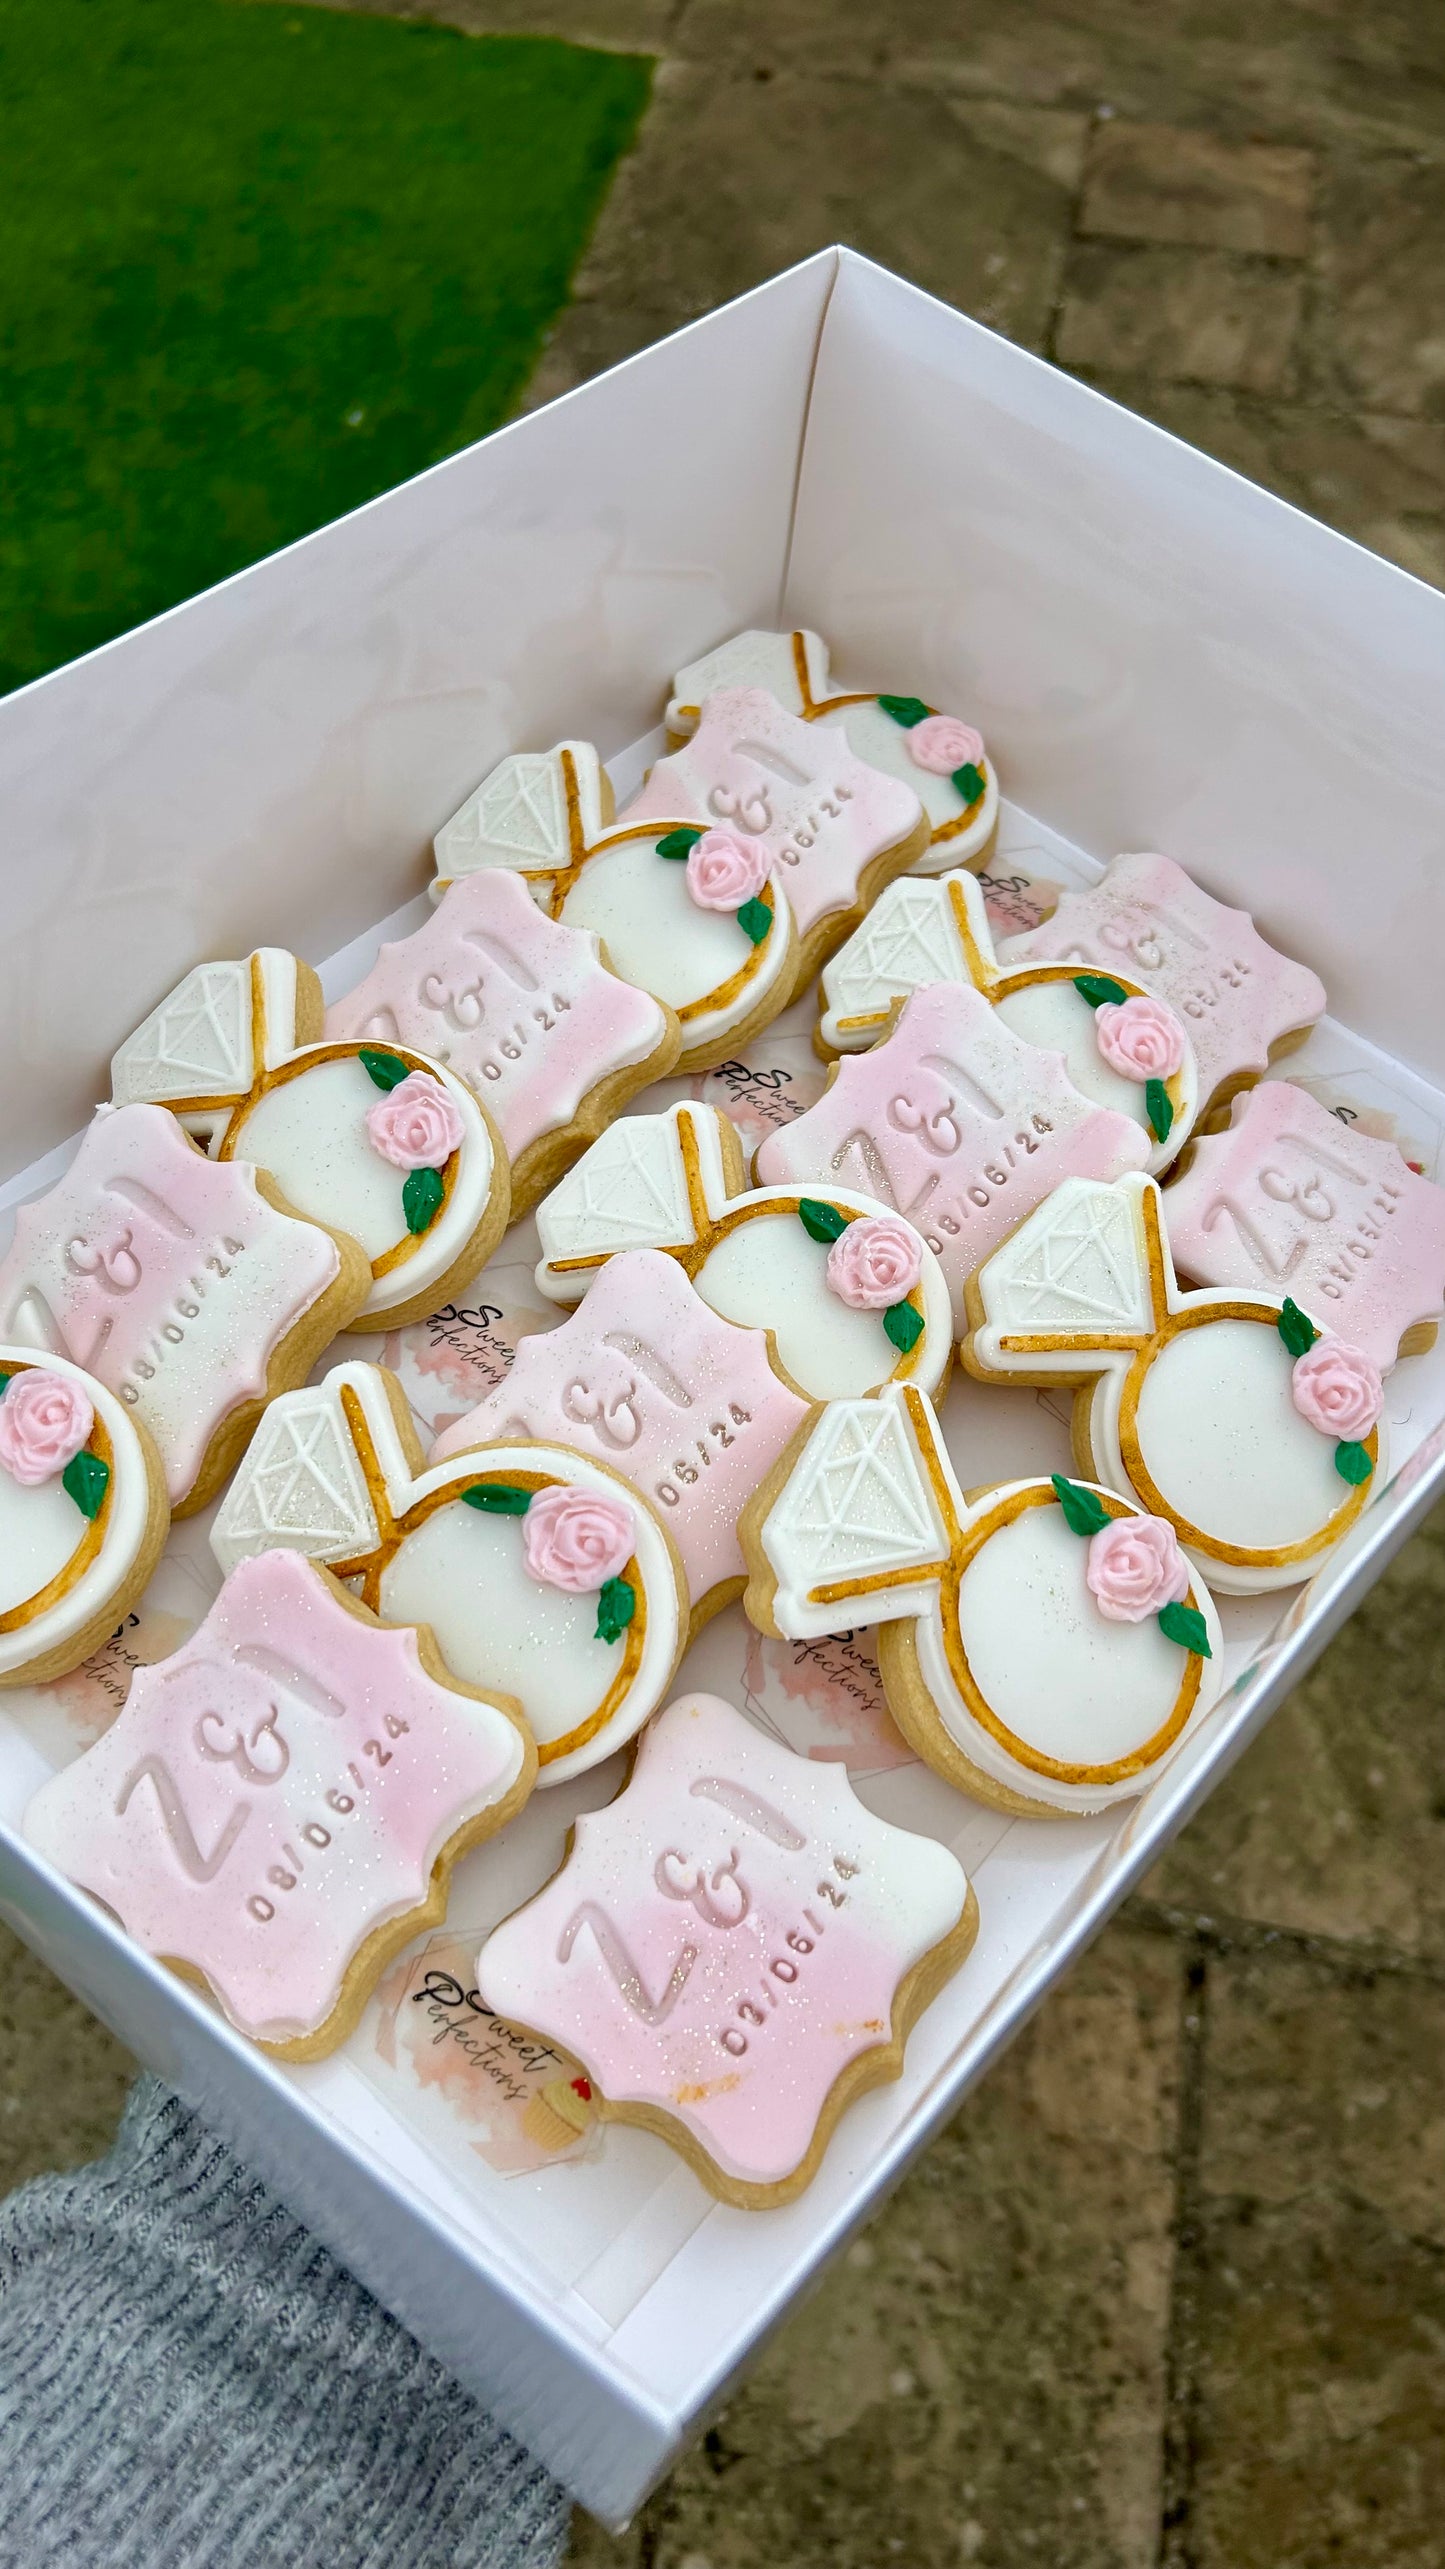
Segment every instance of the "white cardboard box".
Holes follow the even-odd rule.
[[[744,625],[815,625],[848,673],[955,705],[983,727],[1009,792],[1001,844],[1085,879],[1119,848],[1162,847],[1325,976],[1333,1009],[1309,1062],[1405,1122],[1432,1174],[1445,1156],[1445,1016],[1438,1002],[1445,794],[1445,599],[848,251],[829,252],[272,560],[0,705],[0,848],[10,887],[0,973],[5,1052],[4,1202],[32,1192],[101,1093],[111,1048],[195,959],[281,941],[316,959],[362,940],[425,882],[429,836],[499,756],[581,734],[633,772],[674,668]],[[1189,1750],[1138,1803],[1088,1824],[1004,1824],[909,1768],[868,1792],[889,1816],[948,1835],[976,1876],[984,1921],[976,1953],[915,2029],[903,2079],[849,2111],[813,2187],[791,2208],[751,2216],[716,2204],[660,2142],[613,2127],[600,2157],[523,2179],[465,2182],[341,2055],[304,2071],[270,2063],[25,1848],[15,1824],[51,1762],[26,1722],[0,1704],[0,1912],[116,2030],[239,2146],[362,2279],[605,2519],[625,2519],[826,2257],[870,2211],[1293,1685],[1445,1484],[1445,1347],[1390,1377],[1394,1479],[1328,1569],[1306,1589],[1230,1605],[1229,1689]],[[549,1793],[478,1896],[497,1915],[549,1869],[576,1799]],[[727,1686],[726,1627],[700,1643],[688,1675]]]

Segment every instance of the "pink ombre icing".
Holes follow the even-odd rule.
[[[821,1101],[762,1142],[755,1164],[758,1185],[814,1185],[825,1179],[866,1192],[908,1218],[938,1257],[949,1285],[957,1328],[968,1327],[964,1290],[968,1277],[1061,1181],[1072,1176],[1109,1180],[1146,1164],[1150,1142],[1137,1122],[1087,1101],[1069,1078],[1059,1055],[1045,1052],[1016,1035],[978,991],[960,983],[927,984],[907,999],[892,1033],[868,1052],[845,1056]]]
[[[655,763],[643,787],[619,816],[619,825],[696,823],[756,843],[766,870],[784,888],[801,936],[830,914],[857,906],[861,877],[873,860],[908,837],[924,816],[913,788],[854,757],[843,728],[802,722],[762,688],[719,692],[705,700],[696,732],[681,748]]]
[[[144,1951],[199,1971],[240,2030],[272,2044],[304,2040],[327,2024],[359,1945],[377,1928],[425,1900],[436,1860],[451,1839],[519,1786],[530,1754],[520,1724],[499,1706],[461,1695],[426,1674],[413,1629],[385,1626],[353,1608],[326,1573],[296,1553],[276,1549],[238,1564],[195,1634],[171,1657],[134,1671],[124,1708],[96,1745],[40,1789],[25,1814],[24,1833],[63,1873],[106,1903]]]
[[[520,876],[499,867],[455,880],[430,918],[412,937],[383,947],[365,980],[326,1011],[328,1039],[405,1044],[443,1062],[491,1112],[512,1160],[540,1138],[572,1122],[590,1090],[632,1065],[643,1064],[667,1041],[668,1020],[656,1001],[607,970],[594,934],[547,919]]]
[[[1268,1081],[1235,1100],[1228,1130],[1196,1137],[1186,1173],[1163,1191],[1162,1207],[1176,1266],[1194,1285],[1281,1290],[1280,1280],[1311,1315],[1386,1370],[1395,1363],[1402,1337],[1445,1318],[1445,1190],[1410,1169],[1396,1146],[1334,1116],[1311,1094],[1286,1082]]]
[[[809,1415],[809,1406],[772,1371],[764,1330],[738,1326],[710,1310],[675,1260],[654,1250],[628,1251],[606,1262],[578,1310],[559,1327],[523,1336],[506,1379],[436,1439],[429,1459],[434,1463],[486,1442],[531,1437],[570,1445],[619,1471],[653,1502],[678,1546],[694,1608],[716,1587],[747,1575],[736,1529],[741,1508]]]
[[[489,1936],[477,1963],[478,1988],[487,2005],[573,2052],[610,2103],[657,2107],[674,2119],[730,2178],[744,2185],[774,2186],[799,2168],[833,2083],[852,2060],[890,2041],[894,2004],[903,1978],[961,1923],[967,1900],[966,1876],[948,1849],[877,1819],[857,1801],[839,1764],[799,1759],[715,1696],[687,1695],[672,1703],[642,1735],[632,1778],[611,1806],[579,1817],[569,1858],[544,1889]]]

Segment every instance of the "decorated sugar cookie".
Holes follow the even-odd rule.
[[[890,1711],[919,1755],[957,1787],[1013,1813],[1091,1812],[1140,1793],[1219,1694],[1221,1630],[1206,1584],[1187,1562],[1171,1525],[1107,1489],[1059,1477],[1019,1481],[963,1498],[930,1403],[907,1387],[872,1402],[829,1404],[752,1501],[742,1527],[752,1571],[745,1608],[761,1630],[800,1639],[822,1636],[855,1617],[877,1623],[879,1666]]]
[[[1062,1053],[1073,1085],[1100,1105],[1138,1121],[1151,1144],[1148,1168],[1156,1175],[1173,1161],[1189,1137],[1199,1108],[1193,1047],[1181,1019],[1138,981],[1115,973],[1085,972],[1067,964],[1025,964],[1005,970],[997,961],[982,888],[969,873],[952,872],[936,878],[902,877],[887,887],[859,928],[823,971],[817,1045],[824,1057],[864,1049],[886,1034],[897,1004],[917,988],[935,982],[965,982],[979,991],[1015,1033],[1046,1051]]]
[[[293,1211],[270,1177],[239,1158],[217,1166],[190,1142],[174,1118],[155,1105],[99,1108],[70,1167],[47,1193],[18,1208],[13,1244],[0,1261],[0,1335],[24,1345],[29,1356],[63,1357],[97,1377],[155,1442],[173,1514],[187,1515],[208,1502],[235,1463],[267,1398],[302,1380],[336,1332],[348,1326],[367,1297],[370,1280],[366,1256],[353,1240]]]
[[[958,1860],[942,1845],[877,1819],[857,1800],[839,1764],[805,1760],[767,1738],[720,1698],[693,1693],[670,1704],[642,1737],[631,1778],[612,1804],[578,1818],[565,1864],[541,1892],[490,1934],[477,1961],[478,1990],[488,2006],[576,2055],[590,2078],[599,2115],[651,2128],[681,2152],[714,2194],[747,2209],[789,2202],[811,2182],[836,2122],[856,2095],[899,2074],[908,2031],[974,1942],[978,1905]]]
[[[143,1949],[210,1989],[232,2022],[270,2050],[300,2060],[329,2051],[349,2032],[390,1956],[443,1914],[452,1862],[519,1810],[536,1778],[536,1753],[516,1706],[506,1698],[462,1688],[440,1666],[430,1634],[381,1624],[326,1573],[292,1552],[271,1551],[234,1569],[198,1630],[173,1656],[136,1670],[121,1714],[93,1747],[39,1790],[25,1813],[24,1834],[60,1871],[105,1902]]]
[[[287,1546],[356,1583],[363,1602],[388,1621],[429,1627],[448,1670],[464,1685],[517,1698],[538,1744],[543,1785],[585,1770],[625,1743],[656,1707],[672,1676],[687,1630],[687,1599],[675,1550],[654,1506],[613,1472],[579,1452],[516,1438],[426,1467],[397,1380],[378,1367],[352,1361],[274,1405],[217,1514],[210,1541],[223,1570],[272,1547]]]
[[[218,1161],[247,1158],[275,1182],[291,1208],[356,1240],[371,1266],[370,1292],[351,1326],[398,1325],[424,1317],[478,1270],[502,1236],[510,1207],[506,1152],[485,1108],[456,1074],[406,1045],[372,1046],[354,1041],[322,1041],[322,1000],[315,974],[282,949],[260,949],[245,959],[198,966],[113,1056],[113,1095],[120,1106],[143,1100],[169,1108]]]
[[[59,1356],[40,1359],[31,1348],[0,1345],[0,1686],[28,1685],[66,1674],[99,1648],[145,1588],[165,1542],[170,1517],[159,1458],[143,1427],[102,1383]]]
[[[1346,1338],[1324,1333],[1293,1299],[1250,1290],[1185,1291],[1177,1283],[1157,1184],[1134,1174],[1111,1186],[1070,1179],[985,1264],[968,1290],[971,1329],[962,1350],[969,1369],[988,1381],[1074,1383],[1074,1444],[1080,1468],[1169,1522],[1190,1558],[1217,1589],[1248,1593],[1311,1577],[1360,1514],[1386,1473],[1387,1459],[1379,1370]]]
[[[683,1103],[658,1116],[623,1119],[600,1139],[537,1210],[542,1256],[536,1280],[555,1299],[574,1303],[613,1254],[629,1248],[657,1248],[677,1259],[704,1300],[725,1319],[773,1332],[776,1356],[788,1380],[812,1399],[868,1394],[889,1379],[910,1379],[932,1393],[943,1383],[951,1361],[952,1318],[942,1268],[914,1228],[871,1197],[829,1183],[744,1190],[744,1167],[737,1131],[717,1108]]]
[[[438,1462],[492,1440],[532,1438],[573,1445],[620,1471],[656,1505],[678,1546],[692,1603],[693,1629],[741,1590],[745,1573],[735,1525],[743,1504],[809,1414],[809,1403],[783,1375],[766,1331],[724,1320],[703,1300],[676,1259],[652,1250],[626,1251],[605,1263],[577,1312],[556,1329],[523,1337],[507,1378],[435,1441],[430,1458]]]
[[[1445,1190],[1416,1174],[1393,1145],[1343,1122],[1304,1091],[1284,1082],[1267,1081],[1236,1099],[1227,1131],[1198,1139],[1185,1170],[1163,1197],[1171,1249],[1180,1272],[1197,1284],[1287,1290],[1326,1325],[1362,1350],[1381,1370],[1432,1345],[1445,1305]]]
[[[749,630],[676,673],[666,715],[670,742],[675,746],[696,732],[704,699],[721,690],[765,687],[789,713],[807,722],[846,730],[852,748],[870,764],[911,784],[922,800],[930,827],[930,844],[915,869],[926,874],[950,866],[983,862],[994,840],[998,815],[998,783],[979,731],[952,714],[941,714],[914,695],[835,690],[830,678],[828,645],[815,632],[796,630],[785,634]]]
[[[1109,1178],[1146,1165],[1151,1143],[1141,1123],[1087,1098],[1071,1080],[1060,1057],[1024,1039],[980,993],[964,983],[940,983],[921,988],[905,1002],[892,1032],[867,1053],[842,1059],[822,1100],[764,1142],[756,1155],[756,1178],[769,1186],[846,1183],[862,1188],[918,1226],[946,1275],[957,1329],[965,1327],[964,1291],[968,1278],[1019,1220],[1069,1175]]]
[[[734,1053],[784,1007],[884,881],[907,865],[923,842],[922,809],[915,791],[862,764],[837,734],[814,735],[761,691],[722,698],[710,710],[709,728],[680,758],[659,761],[642,792],[614,821],[610,784],[591,746],[567,741],[546,755],[510,758],[489,777],[436,839],[438,882],[496,867],[522,874],[552,918],[599,935],[613,969],[675,1011],[682,1027],[682,1069],[704,1068]]]
[[[1220,1106],[1306,1036],[1327,1005],[1323,984],[1313,972],[1280,954],[1260,936],[1249,914],[1216,902],[1175,862],[1155,853],[1114,858],[1101,881],[1084,892],[1067,892],[1043,926],[1005,941],[998,957],[1003,966],[1061,961],[1136,981],[1170,1008],[1188,1030],[1196,1058],[1201,1115]]]
[[[595,934],[547,918],[519,875],[496,870],[467,876],[452,884],[432,919],[412,936],[383,948],[363,982],[326,1011],[326,1036],[374,1045],[408,1044],[456,1074],[483,1103],[498,1127],[511,1168],[511,1220],[518,1220],[639,1089],[669,1071],[682,1046],[674,1012],[608,969]]]

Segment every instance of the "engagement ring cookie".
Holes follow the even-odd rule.
[[[912,1225],[869,1196],[825,1182],[748,1190],[737,1131],[719,1109],[684,1103],[663,1115],[623,1119],[602,1137],[537,1210],[542,1254],[537,1283],[553,1300],[578,1301],[611,1255],[647,1246],[677,1259],[705,1302],[726,1320],[771,1333],[787,1380],[813,1400],[867,1394],[889,1380],[911,1379],[932,1394],[945,1380],[951,1361],[952,1319],[944,1270]]]
[[[866,1054],[843,1058],[823,1098],[794,1121],[766,1138],[755,1158],[756,1179],[770,1187],[856,1185],[916,1225],[943,1268],[959,1333],[966,1326],[965,1289],[969,1277],[1025,1214],[1070,1175],[1109,1179],[1146,1164],[1152,1145],[1141,1123],[1087,1098],[1070,1079],[1061,1057],[1025,1040],[972,986],[941,982],[916,991],[904,1004],[893,1031]]]
[[[532,1790],[537,1755],[515,1704],[459,1685],[441,1669],[430,1634],[381,1624],[326,1573],[291,1552],[273,1551],[235,1568],[195,1634],[173,1656],[136,1670],[122,1711],[97,1744],[39,1790],[24,1815],[24,1835],[60,1871],[106,1904],[141,1947],[212,1992],[231,2022],[266,2048],[292,2060],[318,2057],[345,2038],[390,1957],[443,1915],[453,1862],[512,1818]]]
[[[685,764],[659,761],[642,792],[614,821],[610,783],[591,745],[566,741],[547,754],[508,758],[479,788],[435,840],[439,886],[480,870],[505,869],[521,875],[551,918],[598,935],[613,969],[676,1013],[682,1029],[682,1069],[705,1069],[737,1051],[781,1011],[889,875],[902,870],[924,843],[925,825],[917,793],[859,762],[838,734],[814,735],[761,692],[718,699],[706,735],[689,746]]]
[[[271,1177],[290,1208],[359,1243],[371,1267],[370,1291],[348,1327],[398,1326],[426,1317],[479,1269],[503,1235],[510,1210],[506,1152],[485,1108],[456,1074],[408,1046],[323,1040],[323,1005],[316,975],[283,949],[261,949],[244,959],[197,966],[116,1053],[112,1063],[113,1096],[119,1106],[142,1100],[167,1108],[223,1162],[243,1157]]]
[[[667,713],[669,745],[678,746],[696,731],[705,699],[723,690],[765,687],[787,712],[804,721],[845,730],[854,751],[868,763],[909,783],[921,798],[929,822],[930,842],[914,866],[921,873],[984,862],[995,838],[998,814],[998,783],[979,731],[952,714],[941,714],[915,695],[835,689],[830,678],[828,645],[807,629],[781,633],[754,630],[739,635],[676,674]]]
[[[1445,1190],[1412,1171],[1394,1145],[1343,1122],[1304,1091],[1285,1082],[1266,1081],[1236,1099],[1227,1130],[1198,1139],[1182,1173],[1164,1194],[1165,1220],[1176,1265],[1193,1283],[1205,1286],[1247,1286],[1289,1292],[1330,1329],[1351,1341],[1381,1370],[1432,1345],[1445,1309]]]
[[[1206,1584],[1187,1564],[1172,1526],[1110,1490],[1054,1476],[998,1486],[964,1499],[929,1402],[907,1389],[870,1402],[829,1404],[748,1506],[741,1529],[752,1572],[744,1605],[759,1630],[798,1639],[818,1638],[853,1620],[878,1624],[878,1663],[890,1712],[919,1755],[956,1787],[1014,1814],[1089,1813],[1140,1793],[1219,1695],[1221,1634]]]
[[[744,2209],[790,2202],[811,2182],[836,2122],[857,2095],[900,2074],[906,2038],[919,2015],[966,1956],[977,1932],[977,1903],[960,1864],[944,1846],[875,1818],[857,1799],[839,1764],[805,1760],[768,1739],[721,1699],[693,1693],[670,1704],[641,1738],[632,1776],[614,1803],[577,1819],[565,1864],[541,1892],[491,1933],[477,1961],[478,1991],[487,2005],[581,2060],[600,2116],[650,2128],[683,2154],[712,2193]]]
[[[37,1363],[32,1349],[0,1345],[0,1686],[29,1685],[66,1674],[100,1647],[144,1591],[164,1544],[170,1520],[160,1461],[143,1427],[102,1383],[57,1356]]]
[[[389,1622],[426,1626],[436,1639],[443,1676],[518,1700],[538,1744],[541,1784],[557,1783],[598,1763],[633,1736],[669,1686],[687,1631],[687,1597],[676,1552],[655,1508],[616,1474],[579,1452],[518,1438],[427,1467],[397,1380],[382,1368],[351,1361],[274,1405],[217,1514],[210,1541],[223,1570],[275,1546],[294,1550],[356,1584],[363,1602]]]
[[[1225,906],[1203,891],[1178,864],[1155,853],[1114,858],[1102,879],[1088,890],[1066,892],[1045,924],[1002,943],[998,961],[1009,971],[1024,963],[1067,962],[1082,968],[1136,980],[1185,1023],[1196,1057],[1201,1119],[1263,1073],[1271,1061],[1302,1042],[1327,1005],[1324,986],[1313,972],[1277,952],[1261,937],[1248,913]]]
[[[137,1104],[98,1110],[70,1167],[48,1192],[17,1209],[14,1241],[0,1263],[0,1334],[48,1357],[63,1357],[99,1379],[155,1442],[172,1514],[186,1515],[207,1504],[235,1464],[267,1400],[303,1380],[334,1335],[352,1322],[371,1288],[368,1261],[354,1240],[296,1212],[269,1176],[241,1159],[210,1162],[161,1107]]]
[[[702,1298],[675,1259],[653,1250],[625,1251],[604,1265],[576,1313],[552,1331],[534,1331],[521,1339],[507,1378],[435,1441],[430,1454],[434,1464],[493,1440],[538,1439],[575,1446],[620,1472],[657,1507],[678,1547],[692,1604],[692,1631],[742,1590],[745,1569],[735,1526],[743,1504],[810,1413],[810,1404],[786,1378],[767,1332],[722,1319]]]
[[[683,1040],[673,1011],[609,970],[594,933],[553,921],[537,906],[520,875],[497,871],[468,875],[452,885],[428,924],[398,943],[384,945],[363,982],[325,1012],[328,1039],[413,1047],[463,1080],[496,1121],[511,1167],[511,1221],[519,1219],[639,1090],[671,1069]]]
[[[1174,1161],[1195,1124],[1199,1101],[1193,1048],[1182,1020],[1138,981],[1119,974],[1082,971],[1069,963],[999,965],[981,886],[968,873],[952,872],[931,880],[903,877],[888,886],[854,935],[823,970],[817,1048],[824,1058],[865,1049],[886,1034],[898,1003],[918,988],[940,982],[969,984],[986,998],[1013,1032],[1046,1052],[1061,1053],[1074,1086],[1093,1102],[1138,1121],[1151,1147],[1147,1168],[1157,1175]]]
[[[1269,1589],[1311,1577],[1359,1516],[1385,1475],[1387,1457],[1379,1370],[1356,1345],[1323,1331],[1293,1299],[1254,1291],[1184,1291],[1177,1283],[1157,1184],[1136,1174],[1109,1186],[1069,1179],[982,1268],[967,1292],[971,1330],[961,1350],[969,1369],[987,1381],[1075,1384],[1074,1441],[1079,1469],[1169,1522],[1188,1556],[1218,1590],[1246,1592]]]

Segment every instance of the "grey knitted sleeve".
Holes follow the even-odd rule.
[[[331,2569],[556,2569],[567,2533],[563,2491],[284,2209],[270,2191],[153,2078],[134,2088],[112,2153],[73,2174],[37,2179],[0,2205],[0,2569]]]

